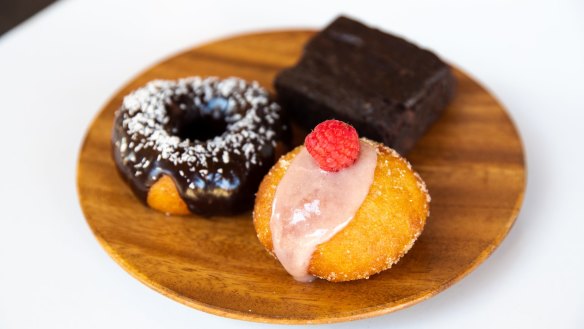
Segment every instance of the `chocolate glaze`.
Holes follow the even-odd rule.
[[[268,93],[256,83],[249,83],[237,78],[221,80],[214,78],[203,79],[195,77],[176,81],[154,81],[128,95],[116,114],[112,138],[113,154],[117,168],[139,199],[146,203],[149,188],[163,175],[168,175],[173,179],[181,196],[192,212],[204,215],[217,215],[232,214],[252,207],[254,194],[261,180],[276,159],[276,148],[280,142],[289,140],[289,131],[279,106],[269,99]]]

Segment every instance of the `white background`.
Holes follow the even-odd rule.
[[[584,1],[511,1],[495,0],[473,1],[329,1],[211,1],[68,1],[61,1],[0,38],[0,328],[267,328],[271,325],[237,321],[203,313],[170,300],[142,285],[119,267],[98,245],[81,214],[76,195],[76,160],[84,132],[99,109],[116,90],[143,69],[168,55],[200,43],[246,31],[298,27],[322,27],[338,14],[344,12],[430,48],[476,77],[502,101],[518,126],[524,142],[528,166],[528,184],[523,208],[514,228],[495,254],[461,282],[430,300],[393,314],[361,321],[321,326],[325,328],[584,328],[584,217],[583,213],[584,120]]]

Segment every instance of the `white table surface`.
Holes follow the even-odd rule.
[[[59,2],[0,38],[1,181],[0,188],[0,328],[265,328],[271,325],[232,320],[194,310],[173,301],[139,283],[117,265],[96,242],[81,213],[76,194],[76,161],[84,132],[104,102],[131,77],[162,58],[199,43],[247,31],[296,27],[321,27],[342,11],[431,48],[476,77],[502,101],[517,124],[524,142],[528,166],[528,183],[523,208],[512,231],[492,256],[465,279],[431,299],[407,309],[376,318],[321,327],[338,328],[584,328],[584,217],[583,213],[584,123],[584,1],[479,0],[441,1],[338,1],[327,4],[315,1],[276,2],[244,1],[71,1]]]

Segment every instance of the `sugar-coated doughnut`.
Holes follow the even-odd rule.
[[[395,151],[381,144],[361,138],[361,143],[366,143],[372,147],[377,156],[372,179],[364,200],[348,224],[327,241],[318,245],[310,257],[307,271],[309,275],[336,282],[367,278],[391,267],[409,250],[422,231],[429,213],[430,197],[424,183],[418,174],[412,170],[410,164]],[[301,145],[279,159],[262,181],[257,194],[253,214],[255,227],[259,240],[270,253],[277,258],[275,253],[271,225],[274,201],[278,188],[291,165],[305,147]]]

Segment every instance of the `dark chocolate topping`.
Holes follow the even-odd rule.
[[[249,83],[237,78],[219,79],[194,77],[175,81],[154,81],[126,96],[120,109],[116,114],[112,139],[114,158],[119,170],[139,198],[145,202],[150,187],[164,174],[173,179],[181,196],[192,212],[205,215],[231,214],[252,207],[253,197],[262,178],[275,161],[276,144],[286,136],[287,130],[279,105],[269,99],[268,92],[256,82]]]

